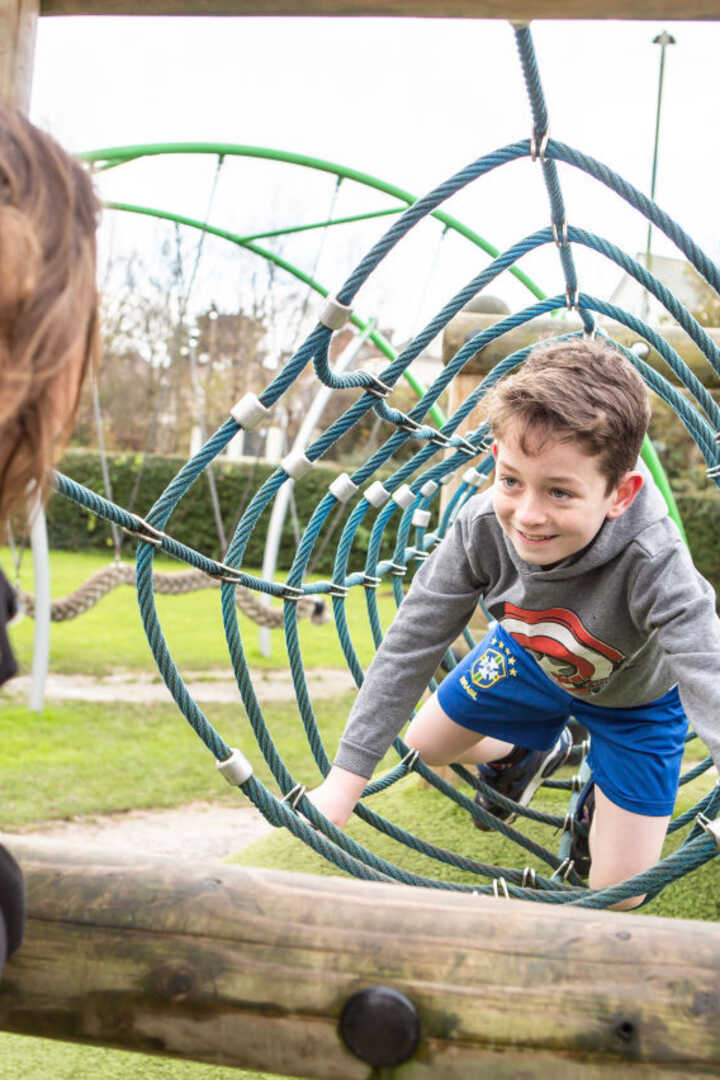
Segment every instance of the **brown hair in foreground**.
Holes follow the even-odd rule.
[[[541,449],[548,440],[574,441],[588,454],[598,457],[598,467],[606,479],[608,494],[626,472],[635,468],[650,418],[650,408],[646,388],[639,374],[621,354],[611,347],[594,339],[576,338],[539,345],[532,349],[522,367],[496,384],[488,393],[483,404],[494,438],[502,440],[512,425],[524,453],[529,454]]]
[[[98,345],[97,294],[95,276],[95,239],[98,205],[89,176],[58,144],[13,109],[0,109],[0,525],[13,512],[24,510],[30,490],[46,497],[51,470],[70,433],[84,376],[96,357]]]

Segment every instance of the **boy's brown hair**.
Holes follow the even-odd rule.
[[[635,468],[650,418],[650,408],[646,388],[638,372],[617,350],[595,339],[575,338],[539,345],[532,349],[522,367],[496,384],[487,394],[483,404],[494,437],[501,440],[513,424],[523,453],[529,454],[540,450],[548,440],[575,441],[588,454],[598,458],[598,467],[606,479],[608,495],[625,473]]]
[[[23,508],[30,490],[46,496],[52,467],[70,432],[84,375],[98,353],[97,291],[95,277],[95,235],[99,207],[88,173],[51,138],[14,110],[0,107],[0,524],[13,512]]]

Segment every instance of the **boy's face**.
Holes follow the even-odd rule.
[[[606,478],[599,470],[597,457],[586,454],[576,441],[537,440],[534,447],[532,437],[527,441],[529,454],[522,450],[512,425],[503,438],[495,443],[496,471],[493,492],[493,502],[496,516],[519,556],[528,563],[549,567],[582,550],[595,536],[606,518],[617,518],[628,509],[642,485],[642,476],[635,472],[626,474],[608,495]]]

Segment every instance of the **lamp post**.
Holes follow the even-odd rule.
[[[664,30],[653,39],[653,44],[658,44],[661,48],[658,85],[653,158],[651,180],[650,197],[653,201],[655,197],[657,175],[659,136],[665,66],[665,55],[667,46],[675,44],[677,40],[668,32]],[[646,249],[646,268],[650,271],[651,240],[652,236],[652,223],[648,222]]]

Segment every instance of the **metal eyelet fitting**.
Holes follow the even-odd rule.
[[[505,878],[501,876],[499,879],[495,878],[493,880],[493,894],[495,898],[500,898],[500,890],[502,890],[502,894],[505,899],[511,899]]]
[[[546,129],[542,136],[538,137],[537,133],[533,129],[530,142],[530,154],[532,162],[539,160],[542,165],[547,161],[546,153],[550,135],[550,127],[549,123]]]
[[[559,228],[557,223],[553,222],[552,227],[553,238],[555,243],[558,248],[569,245],[567,221],[565,219],[561,222]]]
[[[293,788],[282,797],[281,802],[288,803],[293,811],[296,811],[298,804],[305,794],[307,790],[307,786],[301,783],[297,783]]]

